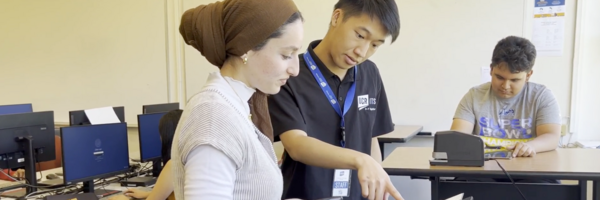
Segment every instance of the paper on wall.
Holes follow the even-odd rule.
[[[113,107],[100,107],[102,108],[97,108],[89,109],[85,110],[85,113],[89,120],[92,125],[102,124],[119,123],[120,123],[120,121],[114,111]]]
[[[491,74],[491,68],[488,66],[484,66],[482,67],[481,68],[481,81],[482,83],[486,83],[491,81],[491,77],[490,72]]]
[[[532,43],[535,45],[538,56],[562,56],[564,47],[565,19],[566,13],[565,0],[535,0],[533,23]]]

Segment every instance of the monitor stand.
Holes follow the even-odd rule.
[[[34,160],[34,151],[32,142],[33,138],[32,136],[25,136],[23,137],[16,137],[15,140],[22,145],[24,152],[25,178],[28,185],[38,186],[37,182],[35,161]],[[38,190],[34,187],[26,187],[26,185],[24,189],[19,189],[11,191],[3,192],[0,196],[5,197],[18,199],[24,197],[28,194],[30,194]]]
[[[94,193],[97,197],[101,198],[109,196],[115,194],[122,192],[118,190],[112,190],[98,189],[94,189],[94,183],[92,179],[91,181],[89,181],[83,182],[83,192],[86,193]]]

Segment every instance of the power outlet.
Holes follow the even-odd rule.
[[[561,127],[561,136],[564,136],[568,134],[569,132],[569,128],[566,124],[562,124]]]

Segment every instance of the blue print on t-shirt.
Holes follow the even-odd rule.
[[[481,128],[479,135],[484,136],[497,138],[514,139],[528,139],[533,137],[532,132],[532,118],[500,118],[496,120],[492,118],[486,117],[481,117],[479,120],[479,124]],[[506,115],[503,116],[506,117]]]

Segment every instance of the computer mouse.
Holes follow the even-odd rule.
[[[59,177],[55,174],[49,174],[45,177],[49,180],[58,179]]]

